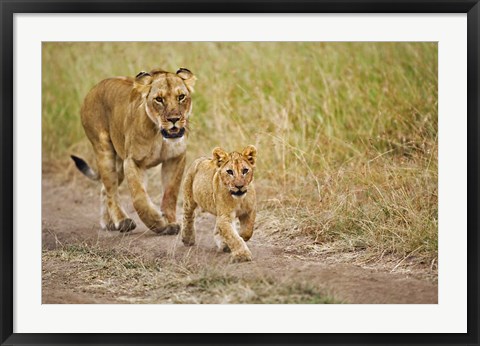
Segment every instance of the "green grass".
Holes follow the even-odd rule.
[[[257,146],[259,155],[256,178],[259,201],[259,221],[275,225],[277,237],[307,235],[313,242],[336,244],[340,252],[362,249],[375,254],[389,253],[402,257],[412,254],[429,261],[437,257],[438,152],[437,147],[437,43],[201,43],[43,43],[43,154],[45,162],[68,162],[68,155],[73,152],[88,157],[90,149],[79,120],[79,113],[83,98],[94,84],[105,78],[117,75],[134,75],[140,71],[158,67],[174,71],[179,67],[187,67],[197,75],[197,80],[188,152],[188,162],[201,155],[208,155],[214,146],[221,146],[228,150],[240,149],[249,143]]]

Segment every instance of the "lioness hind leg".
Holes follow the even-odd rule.
[[[102,229],[109,229],[112,227],[113,223],[108,212],[107,203],[107,198],[104,186],[102,185],[100,197],[100,214],[101,216],[100,225]]]
[[[103,185],[101,193],[101,202],[104,204],[101,217],[101,226],[103,223],[108,230],[117,230],[123,232],[127,232],[135,228],[136,224],[133,220],[128,218],[126,214],[121,207],[118,200],[118,178],[116,170],[116,155],[110,142],[109,144],[104,144],[105,148],[96,148],[97,164]]]
[[[127,231],[133,230],[136,226],[135,222],[131,218],[126,218],[122,220],[117,224],[113,222],[108,211],[107,197],[104,186],[102,186],[101,193],[101,219],[100,224],[102,229],[106,229],[112,231],[129,232]]]
[[[102,184],[101,193],[101,205],[100,209],[101,219],[100,224],[102,229],[116,230],[115,226],[111,219],[108,211],[107,202],[107,197],[105,189]],[[117,154],[116,159],[116,167],[118,186],[120,186],[124,179],[123,161]],[[131,220],[130,218],[126,220]]]
[[[116,159],[116,165],[117,177],[118,185],[119,187],[122,183],[124,179],[125,175],[124,174],[123,161],[117,154]],[[132,219],[128,218],[121,221],[120,224],[119,230],[122,232],[127,232],[134,229],[136,226],[135,222]]]

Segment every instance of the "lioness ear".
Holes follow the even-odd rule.
[[[138,73],[135,78],[135,83],[141,84],[143,85],[150,84],[152,80],[152,76],[150,73],[143,71],[142,71]]]
[[[175,73],[181,78],[182,78],[185,84],[190,92],[194,92],[194,88],[195,82],[197,78],[195,77],[191,71],[185,68],[181,68]]]
[[[214,160],[216,161],[218,167],[219,167],[226,161],[228,157],[228,153],[227,153],[222,149],[219,147],[215,147],[212,152]]]
[[[257,151],[256,147],[252,145],[249,145],[243,149],[242,154],[250,163],[253,166],[255,166],[256,161]]]
[[[150,85],[153,79],[152,75],[144,71],[142,71],[136,75],[134,82],[134,89],[136,89],[143,97],[147,96],[150,89]]]

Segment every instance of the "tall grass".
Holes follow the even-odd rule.
[[[105,78],[117,75],[134,75],[140,71],[158,67],[173,71],[180,67],[187,67],[198,76],[188,151],[189,161],[198,156],[208,155],[214,146],[221,146],[228,150],[237,150],[248,144],[255,144],[259,151],[256,184],[259,194],[259,221],[270,226],[278,236],[308,235],[314,243],[337,243],[340,250],[365,249],[377,254],[391,253],[403,257],[413,254],[427,260],[434,260],[437,255],[437,123],[437,43],[251,43],[186,42],[182,43],[43,43],[43,162],[66,160],[71,151],[87,155],[89,147],[80,124],[79,113],[84,96],[94,84]]]

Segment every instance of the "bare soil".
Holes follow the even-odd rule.
[[[356,254],[322,251],[308,238],[291,239],[273,236],[264,223],[258,221],[253,238],[247,243],[253,254],[254,262],[235,264],[229,262],[229,254],[218,252],[213,241],[214,217],[200,212],[196,219],[197,244],[190,248],[184,247],[179,236],[159,236],[146,229],[136,216],[125,188],[122,186],[123,205],[137,223],[137,229],[127,234],[101,230],[98,225],[99,217],[99,186],[81,177],[69,181],[44,171],[42,189],[42,240],[43,244],[42,289],[42,303],[270,303],[389,303],[402,304],[407,303],[436,304],[438,297],[436,270],[429,267],[408,267],[408,259],[387,258],[371,263],[359,263],[354,260]],[[176,213],[181,221],[181,209]]]

